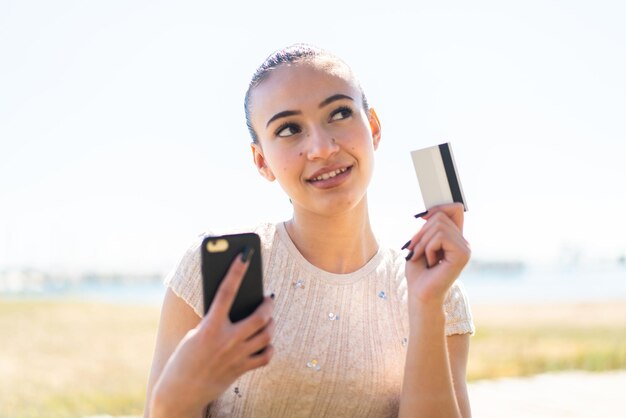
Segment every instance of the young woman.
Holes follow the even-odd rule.
[[[279,224],[263,224],[249,229],[261,235],[265,290],[271,294],[250,317],[233,324],[228,319],[229,308],[250,258],[260,256],[247,252],[233,262],[207,315],[203,317],[199,238],[167,280],[168,288],[163,307],[149,384],[146,416],[283,417],[470,417],[465,378],[469,338],[474,329],[467,301],[457,278],[470,257],[470,249],[462,234],[464,209],[459,203],[432,208],[424,217],[426,221],[419,231],[407,231],[406,254],[379,246],[368,219],[367,189],[374,170],[374,155],[381,141],[381,125],[350,68],[333,54],[300,43],[272,54],[255,73],[245,99],[246,119],[252,136],[252,158],[262,177],[279,183],[292,202],[293,217]]]

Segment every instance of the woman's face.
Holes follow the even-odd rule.
[[[361,91],[355,84],[349,71],[339,64],[327,65],[307,62],[281,66],[271,72],[251,93],[250,106],[251,120],[258,137],[258,143],[252,145],[255,163],[263,176],[272,181],[276,179],[289,196],[295,208],[307,210],[322,215],[329,215],[351,209],[362,201],[373,172],[374,156],[380,137],[380,127],[374,112],[364,112]]]

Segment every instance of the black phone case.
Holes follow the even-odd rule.
[[[203,241],[201,249],[204,307],[204,313],[207,313],[221,283],[235,257],[240,257],[246,246],[253,248],[254,250],[248,269],[244,277],[229,314],[231,322],[236,322],[250,315],[263,302],[262,261],[259,236],[254,233],[242,233],[238,234],[207,237]],[[215,242],[220,239],[228,241],[228,247],[225,251],[217,252],[211,252],[206,248],[211,241]]]

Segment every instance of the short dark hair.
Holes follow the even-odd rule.
[[[274,70],[284,64],[292,64],[318,58],[325,58],[333,62],[338,63],[348,68],[351,72],[350,68],[345,62],[335,55],[327,51],[312,45],[302,43],[298,43],[286,47],[276,51],[266,58],[262,64],[257,69],[253,75],[245,95],[244,104],[246,123],[253,142],[258,142],[258,137],[252,126],[250,115],[250,98],[252,90],[257,86]],[[369,108],[367,100],[362,88],[354,76],[353,77],[355,82],[362,95],[363,108],[367,111]]]

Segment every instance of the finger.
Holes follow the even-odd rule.
[[[423,255],[421,256],[417,256],[410,260],[412,267],[413,268],[417,267],[420,273],[429,268],[428,263],[425,256]]]
[[[437,218],[437,223],[433,225],[432,229],[439,229],[448,233],[452,237],[453,237],[461,242],[467,243],[464,237],[462,232],[454,222],[446,215],[440,213],[441,216]]]
[[[427,214],[423,216],[423,219],[427,220],[431,218],[436,214],[441,212],[446,214],[462,232],[463,228],[464,220],[464,208],[463,204],[455,202],[455,203],[439,205],[433,207],[429,209]]]
[[[440,230],[434,233],[429,239],[424,241],[424,254],[426,255],[429,266],[433,266],[441,261],[454,259],[453,254],[469,247],[469,245],[465,239],[460,234],[456,233],[456,228],[451,231]],[[432,247],[433,254],[429,254],[429,246],[436,243],[440,244],[438,247]]]
[[[446,255],[439,252],[447,249],[445,248],[438,248],[434,257],[427,254],[426,249],[436,236],[440,236],[440,238],[446,242],[454,242],[458,246],[465,246],[467,243],[456,227],[455,225],[443,222],[438,224],[436,228],[430,228],[423,234],[412,250],[413,253],[410,259],[414,259],[423,255],[425,255],[429,266],[433,265]]]
[[[434,228],[437,228],[439,224],[444,223],[449,225],[458,230],[458,227],[444,212],[440,211],[430,217],[422,227],[401,249],[408,249],[412,251],[416,245],[428,231]],[[460,229],[458,233],[462,233]]]
[[[435,236],[442,232],[437,230],[432,232],[427,236],[422,238],[411,252],[407,257],[407,261],[413,261],[423,257],[426,263],[427,267],[434,266],[435,262],[431,256],[427,253],[427,249],[431,244],[430,248],[432,249],[432,243]]]
[[[268,324],[271,320],[274,307],[274,301],[269,297],[265,297],[262,303],[251,315],[235,324],[235,333],[239,341],[244,341],[256,334]]]
[[[242,373],[246,371],[258,368],[267,365],[270,361],[273,356],[274,352],[274,348],[271,344],[266,346],[264,350],[260,353],[256,355],[250,357],[242,364],[245,369]]]
[[[423,254],[424,248],[427,243],[437,231],[443,230],[447,233],[461,235],[457,228],[449,219],[445,220],[446,216],[443,215],[439,217],[431,219],[428,225],[425,224],[423,228],[415,235],[409,248],[417,256]]]
[[[447,262],[452,265],[456,265],[460,267],[464,266],[469,258],[468,247],[465,241],[454,235],[445,234],[445,233],[439,230],[429,241],[426,245],[424,252],[429,266],[434,266],[441,262]]]
[[[219,287],[210,308],[207,316],[216,315],[223,318],[227,318],[244,276],[249,264],[249,262],[254,253],[253,247],[246,247],[239,256],[234,259]]]
[[[423,258],[428,268],[432,267],[440,261],[444,257],[442,242],[444,234],[440,229],[432,232],[428,237],[424,237],[416,246],[407,261],[414,261]]]
[[[241,351],[246,357],[253,355],[259,352],[269,345],[270,345],[275,331],[275,323],[272,319],[266,326],[242,344]]]
[[[456,224],[443,212],[440,212],[431,217],[414,236],[409,243],[405,244],[405,245],[402,249],[408,248],[409,250],[413,250],[414,247],[422,238],[425,235],[430,231],[439,228],[440,225],[447,225],[451,227],[461,233]]]
[[[433,266],[439,263],[442,258],[443,242],[445,241],[444,233],[438,230],[426,243],[424,250],[424,254],[426,258],[428,266]]]

